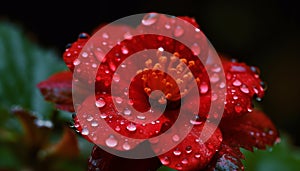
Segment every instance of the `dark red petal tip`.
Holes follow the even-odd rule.
[[[72,97],[72,73],[67,71],[63,71],[55,74],[50,77],[46,80],[39,83],[37,86],[40,90],[46,100],[55,103],[57,108],[63,110],[74,112]]]
[[[279,134],[277,130],[272,122],[263,112],[258,110],[255,110],[252,112],[236,118],[230,119],[223,119],[220,125],[223,135],[224,139],[226,139],[229,143],[246,149],[252,151],[254,146],[260,149],[264,149],[268,146],[271,146],[278,140]]]

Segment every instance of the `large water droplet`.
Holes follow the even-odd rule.
[[[184,164],[188,164],[188,160],[186,158],[182,160],[181,163]]]
[[[204,94],[208,92],[208,87],[207,83],[203,82],[200,86],[200,93],[203,94]]]
[[[93,127],[97,127],[99,125],[97,121],[93,121],[92,123],[91,121],[91,126]]]
[[[173,151],[173,153],[176,157],[177,156],[181,155],[181,151],[178,150],[180,149],[177,149]]]
[[[249,93],[249,89],[245,86],[247,85],[244,85],[240,87],[240,90],[244,93],[248,94]]]
[[[127,47],[123,46],[121,49],[122,53],[126,55],[127,54],[129,53],[129,49],[128,51]]]
[[[133,123],[129,123],[131,124],[127,125],[127,127],[126,127],[128,131],[133,131],[131,132],[136,131],[137,128],[136,127]]]
[[[186,154],[187,152],[188,154],[192,152],[192,147],[191,146],[187,146],[185,150],[186,150]]]
[[[235,80],[232,84],[234,85],[232,86],[240,86],[242,84],[239,80]]]
[[[153,24],[157,21],[158,15],[157,13],[148,13],[150,14],[146,14],[142,20],[142,24],[146,26],[149,26]]]
[[[123,112],[124,115],[129,116],[131,115],[131,110],[127,108],[125,108]]]
[[[180,139],[180,137],[176,134],[172,136],[172,140],[175,142],[178,142]]]
[[[79,59],[75,59],[73,62],[74,65],[76,66],[80,64],[81,63]]]
[[[89,130],[87,128],[83,128],[81,132],[82,135],[88,135],[89,134]]]
[[[131,148],[130,144],[128,142],[124,142],[124,144],[122,146],[124,150],[130,150]]]
[[[201,51],[199,46],[198,43],[193,43],[191,47],[190,48],[194,54],[195,56],[196,54],[196,56],[200,54],[200,50]]]
[[[86,120],[89,122],[93,120],[94,119],[93,116],[89,115]]]
[[[181,26],[177,26],[174,30],[173,34],[174,34],[175,37],[179,37],[183,35],[184,34],[184,30]]]
[[[118,143],[118,142],[112,134],[111,136],[109,136],[108,140],[107,138],[105,142],[107,146],[113,148],[111,147],[116,147]]]
[[[169,165],[170,163],[170,161],[169,157],[165,157],[161,159],[161,163],[164,165]]]
[[[105,102],[103,98],[99,98],[95,103],[96,106],[100,108],[104,107],[106,103]]]

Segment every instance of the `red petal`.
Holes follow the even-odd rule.
[[[264,149],[268,146],[272,146],[278,138],[279,134],[271,120],[262,112],[258,110],[254,110],[253,112],[249,113],[236,118],[230,118],[222,120],[220,126],[223,134],[224,140],[228,141],[230,145],[235,145],[239,147],[242,147],[248,150],[252,151],[254,146],[260,149]]]
[[[72,99],[72,73],[70,72],[65,71],[63,72],[57,73],[53,75],[46,80],[41,82],[37,85],[43,95],[45,99],[45,100],[50,101],[55,103],[57,108],[68,111],[73,112],[74,112],[73,104]]]
[[[175,142],[182,141],[178,145],[171,150],[159,156],[161,163],[171,168],[178,170],[199,170],[205,168],[221,145],[222,137],[221,133],[219,129],[214,130],[215,126],[211,124],[207,123],[208,129],[209,130],[205,130],[209,132],[215,131],[209,138],[206,142],[202,143],[200,137],[204,124],[199,125],[195,125],[185,138],[182,140],[179,134],[182,130],[178,130],[167,135],[163,136],[167,139],[161,139],[153,145],[154,151],[158,152],[157,147],[161,145],[160,143],[166,143],[164,140],[169,139],[173,140],[175,144]]]
[[[179,16],[178,18],[182,19],[186,21],[187,21],[194,26],[194,27],[199,28],[199,26],[195,19],[187,16]]]
[[[219,150],[215,155],[210,163],[206,169],[203,169],[208,171],[223,170],[244,170],[244,167],[242,161],[240,160],[245,158],[244,157],[242,153],[240,152],[239,147],[232,147],[231,144],[227,143],[228,142],[223,141]]]
[[[88,171],[116,171],[123,170],[128,171],[126,170],[135,171],[156,171],[161,165],[161,164],[157,157],[145,159],[132,159],[122,158],[117,156],[111,155],[113,154],[108,153],[97,146],[94,146],[90,157],[88,163]]]
[[[253,97],[257,96],[258,98],[262,98],[264,94],[264,89],[262,85],[261,86],[262,81],[259,77],[258,73],[253,70],[256,67],[249,67],[244,63],[232,62],[226,59],[222,58],[222,61],[227,81],[227,89],[226,104],[225,109],[224,116],[231,116],[244,114],[249,112],[253,109],[253,105],[252,101]]]

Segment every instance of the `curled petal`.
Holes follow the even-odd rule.
[[[258,110],[254,110],[253,112],[234,118],[223,119],[220,125],[223,135],[224,139],[230,143],[231,145],[235,145],[239,147],[242,147],[248,150],[253,151],[253,147],[256,147],[260,149],[264,149],[268,146],[272,146],[278,139],[279,134],[277,130],[272,122],[263,112]]]
[[[57,73],[53,75],[46,80],[39,83],[37,86],[40,90],[46,100],[55,103],[57,108],[63,110],[74,112],[73,104],[72,99],[72,73],[67,71]]]

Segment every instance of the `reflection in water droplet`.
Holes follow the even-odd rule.
[[[170,160],[169,157],[163,157],[165,158],[161,159],[161,163],[164,165],[169,165],[170,164]]]
[[[195,154],[195,158],[199,159],[201,156],[201,154],[197,153]]]
[[[94,119],[93,116],[89,115],[86,120],[89,122],[93,120]]]
[[[88,135],[89,134],[89,130],[87,128],[83,128],[81,132],[82,135]]]
[[[113,148],[111,147],[116,147],[118,143],[118,142],[113,135],[110,135],[108,139],[107,138],[105,142],[107,146]]]
[[[181,155],[181,151],[180,151],[177,149],[173,151],[173,153],[176,157],[177,156]]]
[[[242,84],[239,80],[235,80],[232,84],[234,85],[232,86],[240,86]]]
[[[185,150],[186,150],[186,154],[187,152],[188,154],[192,152],[192,147],[191,146],[187,146]]]
[[[95,103],[96,106],[100,108],[104,107],[106,103],[105,102],[103,98],[99,98]]]
[[[127,108],[125,108],[123,112],[124,115],[129,116],[131,115],[131,110]]]
[[[146,14],[142,20],[142,24],[146,26],[149,26],[153,24],[157,21],[158,15],[157,13],[148,13],[150,14]]]
[[[98,126],[98,122],[97,121],[93,121],[91,124],[92,127],[97,127]]]
[[[175,142],[178,142],[180,139],[180,137],[176,134],[172,136],[172,140]]]
[[[130,150],[131,148],[130,144],[128,142],[124,142],[124,144],[122,146],[124,150]]]
[[[199,43],[193,43],[191,47],[190,48],[194,54],[195,55],[199,55],[200,53],[200,48],[198,44]]]
[[[127,127],[126,127],[128,131],[133,131],[131,132],[136,131],[137,128],[136,127],[133,123],[129,123],[131,124],[127,125]]]
[[[175,37],[179,37],[183,35],[184,34],[184,30],[181,26],[177,26],[174,30],[173,34],[174,34]]]

